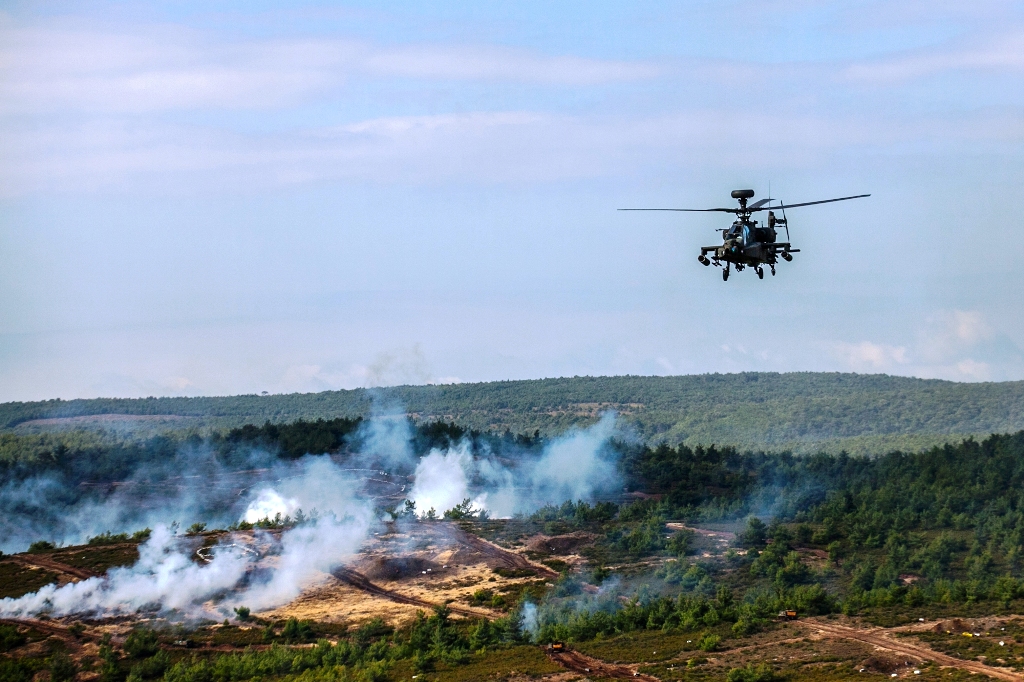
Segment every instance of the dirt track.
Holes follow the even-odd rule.
[[[554,652],[545,648],[546,653],[550,659],[568,670],[593,677],[621,679],[633,679],[645,682],[660,682],[657,678],[647,675],[638,673],[635,668],[624,665],[609,663],[583,654],[577,651],[568,650],[560,652]]]
[[[8,625],[29,627],[48,636],[61,640],[67,648],[73,652],[81,649],[83,643],[89,639],[88,636],[76,637],[69,632],[67,626],[53,622],[46,622],[31,618],[9,619],[0,619],[0,623]]]
[[[408,596],[395,591],[386,589],[374,583],[361,573],[345,567],[341,567],[332,572],[335,577],[351,586],[373,595],[388,599],[399,603],[422,607],[428,609],[433,609],[441,605],[414,597]],[[449,604],[447,606],[450,611],[466,616],[477,618],[490,616],[491,614]]]
[[[12,561],[30,567],[36,567],[67,575],[82,580],[98,576],[99,574],[85,569],[79,568],[62,563],[41,555],[11,555],[4,558],[5,561]]]
[[[507,568],[533,571],[543,578],[559,578],[559,573],[544,565],[531,562],[524,556],[504,549],[475,535],[453,526],[454,540],[491,559],[499,562]]]
[[[952,667],[1012,682],[1022,682],[1024,676],[1005,668],[989,666],[980,662],[956,658],[936,651],[924,645],[890,637],[886,631],[880,628],[856,628],[818,620],[807,620],[802,623],[809,628],[820,632],[827,637],[848,639],[863,642],[920,661],[932,661],[943,667]]]

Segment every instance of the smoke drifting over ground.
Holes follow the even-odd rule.
[[[421,514],[432,508],[439,513],[469,498],[476,509],[482,509],[497,517],[509,517],[518,513],[528,513],[548,504],[559,504],[567,500],[590,500],[597,494],[621,490],[621,480],[617,467],[616,454],[610,446],[610,440],[615,432],[615,415],[607,412],[598,423],[586,429],[575,429],[547,444],[539,455],[524,455],[508,465],[489,453],[474,458],[466,442],[446,451],[434,450],[420,460],[415,476],[415,484],[410,495]]]
[[[358,498],[356,484],[343,469],[326,458],[309,458],[285,469],[292,475],[265,482],[247,494],[250,500],[241,517],[245,519],[293,513],[301,509],[310,510],[311,519],[278,535],[257,530],[253,533],[256,544],[264,546],[264,554],[273,557],[270,568],[253,572],[255,553],[244,551],[229,538],[212,549],[209,563],[194,562],[193,547],[164,524],[156,524],[150,539],[140,546],[140,559],[133,566],[112,569],[104,576],[58,587],[51,585],[22,598],[0,600],[0,614],[8,616],[79,613],[109,615],[134,612],[140,609],[177,613],[184,617],[228,615],[235,604],[257,609],[273,607],[293,599],[305,588],[320,580],[355,553],[376,521],[371,500]],[[205,604],[217,596],[218,605]]]
[[[127,481],[108,482],[86,495],[70,493],[67,481],[52,473],[8,483],[0,493],[9,521],[0,539],[5,550],[23,551],[29,540],[45,539],[75,544],[101,532],[126,532],[149,526],[155,531],[140,548],[140,559],[134,566],[111,569],[105,576],[59,587],[51,585],[22,598],[0,600],[0,616],[89,614],[110,615],[143,610],[186,617],[229,615],[233,606],[244,605],[259,611],[285,604],[354,556],[370,533],[404,497],[415,502],[421,514],[432,508],[438,515],[467,499],[494,516],[509,516],[570,499],[591,500],[597,494],[621,490],[615,452],[609,443],[614,431],[614,415],[605,415],[597,425],[568,433],[541,446],[514,448],[500,453],[469,439],[431,450],[417,460],[413,453],[410,423],[393,415],[363,423],[354,452],[283,460],[257,447],[229,464],[210,447],[183,446],[163,464],[146,463],[134,471]],[[281,532],[247,531],[247,540],[262,546],[260,560],[226,536],[208,552],[208,563],[196,562],[195,546],[177,534],[170,521],[199,522],[222,528],[244,521],[251,523],[278,515],[299,521]],[[367,492],[367,480],[375,476],[393,492],[377,499]],[[416,467],[410,482],[402,475]]]

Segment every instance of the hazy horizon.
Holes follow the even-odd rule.
[[[575,375],[552,376],[515,379],[497,379],[481,381],[428,381],[421,383],[387,384],[360,386],[351,388],[325,389],[309,391],[273,392],[254,392],[242,394],[185,394],[134,396],[83,396],[75,398],[52,397],[31,401],[4,401],[0,404],[16,402],[43,402],[57,400],[68,402],[76,400],[98,400],[115,399],[140,400],[170,398],[229,398],[247,395],[269,396],[311,395],[333,391],[341,391],[391,389],[411,387],[470,385],[523,381],[540,381],[585,378],[601,379],[614,378],[661,378],[665,379],[706,376],[727,376],[751,372],[721,373],[717,372],[669,375],[665,374]],[[1009,383],[1022,381],[1010,379],[999,381],[939,379],[880,373],[838,372],[844,374],[863,376],[881,376],[902,379],[916,379],[926,381],[943,381],[964,384],[997,383]],[[807,371],[777,372],[751,370],[752,373],[767,374],[835,373],[837,372],[811,372]]]

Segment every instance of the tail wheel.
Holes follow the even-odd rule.
[[[728,267],[724,269],[723,270],[722,274],[723,278],[723,281],[727,281],[729,277],[730,272]]]

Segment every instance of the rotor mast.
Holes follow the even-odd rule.
[[[737,212],[737,216],[741,222],[747,222],[750,218],[751,212],[747,207],[747,200],[754,197],[755,193],[753,189],[742,189],[738,190],[733,190],[731,193],[732,198],[737,199],[739,203],[739,208]]]

